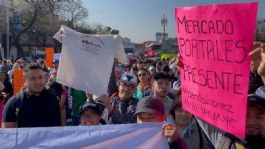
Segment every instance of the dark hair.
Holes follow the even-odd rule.
[[[251,72],[249,77],[248,90],[248,94],[252,94],[253,93],[261,86],[263,86],[263,82],[261,78],[256,71],[253,73]]]
[[[125,64],[125,68],[131,69],[130,68],[133,66],[130,64]]]
[[[170,78],[168,74],[164,72],[156,72],[158,73],[154,74],[153,79],[153,81],[157,81],[161,79],[168,80],[170,80]]]
[[[25,70],[24,68],[24,73],[25,77],[24,75],[25,79],[28,75],[29,71],[34,70],[35,70],[39,69],[43,71],[43,70],[39,64],[35,63],[30,63],[26,68]]]
[[[181,94],[178,95],[176,100],[174,100],[173,105],[169,113],[173,118],[175,121],[175,110],[178,109],[182,109],[182,100],[180,100],[181,96]]]
[[[140,63],[143,64],[143,61],[139,59],[137,59],[136,63]]]
[[[130,69],[130,70],[133,69],[133,71],[138,71],[138,68],[136,66],[132,66]]]
[[[149,59],[146,59],[144,62],[144,64],[152,63],[153,62]]]
[[[4,74],[6,78],[4,81],[9,81],[9,75],[6,73],[4,73]]]
[[[178,95],[176,100],[174,100],[172,107],[169,112],[169,113],[173,118],[173,119],[177,118],[175,116],[175,109],[179,109],[182,108],[182,104],[180,99],[179,101],[179,97],[182,95]]]
[[[161,67],[161,71],[163,71],[167,73],[171,70],[170,69],[168,65],[164,65]]]
[[[143,68],[142,68],[138,70],[138,74],[140,71],[145,71],[148,75],[149,73],[149,71],[147,69]]]
[[[160,61],[157,61],[156,64],[160,65],[164,64]]]

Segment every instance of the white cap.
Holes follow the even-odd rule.
[[[137,85],[137,77],[133,74],[129,72],[126,72],[122,74],[120,81],[125,81],[131,84]]]
[[[265,86],[263,86],[259,87],[256,91],[255,94],[261,97],[265,98]]]

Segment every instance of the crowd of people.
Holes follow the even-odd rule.
[[[88,92],[75,89],[56,82],[56,77],[59,61],[54,61],[54,67],[46,68],[44,59],[37,59],[27,60],[22,58],[15,61],[7,60],[2,61],[0,76],[0,89],[1,91],[0,108],[2,124],[2,128],[41,127],[62,126],[124,124],[130,123],[163,122],[162,133],[168,140],[170,148],[187,149],[237,149],[241,148],[256,149],[265,148],[265,49],[265,45],[260,43],[255,43],[254,49],[250,54],[252,60],[250,72],[246,121],[246,138],[242,139],[227,133],[206,122],[186,111],[182,108],[181,89],[180,70],[182,66],[181,55],[175,57],[167,60],[151,59],[143,55],[133,58],[126,64],[121,64],[115,59],[109,83],[108,95],[103,95],[98,97]],[[13,73],[15,69],[22,69],[24,73],[25,82],[19,93],[13,94]]]

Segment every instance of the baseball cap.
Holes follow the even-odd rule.
[[[265,86],[261,86],[263,87],[258,88],[254,94],[249,94],[248,97],[248,102],[252,104],[257,107],[263,111],[265,111]]]
[[[134,85],[137,85],[137,77],[133,74],[129,72],[124,72],[126,73],[123,73],[120,79],[120,82],[123,82]]]
[[[154,66],[150,66],[148,70],[151,71],[151,70],[155,70],[155,67]]]
[[[164,111],[164,104],[158,99],[151,96],[145,96],[147,97],[143,97],[138,103],[136,109],[136,114],[143,113],[157,113],[157,112],[161,114],[162,114],[166,113]]]
[[[262,97],[265,98],[265,86],[263,86],[259,87],[256,91],[255,94],[257,94],[257,95]]]
[[[89,102],[89,101],[85,103],[81,106],[79,111],[81,112],[79,113],[82,113],[87,110],[92,110],[96,112],[97,114],[101,115],[102,113],[98,104],[97,103]]]

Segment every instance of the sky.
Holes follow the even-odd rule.
[[[137,43],[141,43],[145,41],[154,41],[156,32],[162,32],[162,26],[159,24],[164,13],[167,18],[168,22],[166,27],[166,31],[169,35],[169,37],[176,37],[176,28],[174,14],[174,8],[179,7],[187,6],[204,5],[224,3],[252,2],[258,1],[259,3],[258,18],[265,18],[265,0],[83,0],[84,7],[88,9],[89,15],[87,20],[89,24],[94,25],[99,24],[105,26],[109,26],[120,31],[120,36],[129,38],[132,42]]]

